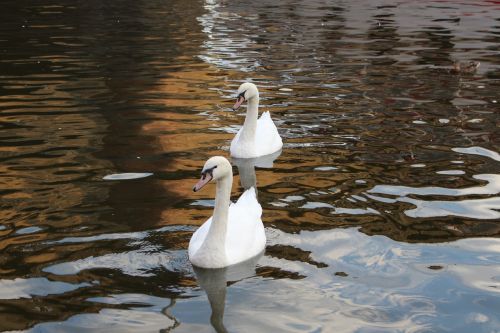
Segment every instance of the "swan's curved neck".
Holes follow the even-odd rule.
[[[247,111],[246,115],[241,134],[241,139],[247,142],[254,142],[257,124],[258,114],[259,101],[259,97],[256,96],[248,100],[247,107]]]
[[[230,197],[232,185],[232,171],[229,175],[224,177],[217,181],[216,188],[215,204],[213,218],[212,226],[217,225],[224,225],[224,228],[227,224],[229,204],[230,204]]]
[[[212,252],[214,256],[218,256],[217,260],[225,260],[225,243],[227,230],[228,216],[233,175],[231,170],[229,174],[217,181],[216,186],[215,206],[211,225],[203,245],[206,249],[204,250]]]

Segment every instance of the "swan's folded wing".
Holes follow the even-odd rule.
[[[248,189],[243,193],[242,194],[235,204],[236,206],[240,206],[240,207],[244,206],[253,217],[260,219],[262,214],[262,208],[260,204],[257,199],[256,193],[254,188],[253,187]]]
[[[236,203],[230,206],[229,213],[229,219],[226,242],[226,254],[230,262],[233,263],[246,260],[258,254],[264,249],[266,241],[264,227],[261,220],[262,206],[258,203],[254,189],[250,188],[242,194]]]
[[[272,120],[269,111],[265,111],[257,121],[256,144],[258,148],[261,155],[265,155],[273,153],[281,149],[283,144],[281,138],[279,134],[276,126]]]

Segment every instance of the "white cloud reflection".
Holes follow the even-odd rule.
[[[365,196],[373,200],[386,203],[406,202],[415,206],[416,208],[405,210],[404,214],[413,218],[421,218],[453,216],[465,217],[475,219],[500,219],[500,196],[496,196],[500,193],[500,174],[480,174],[472,176],[475,180],[487,182],[484,185],[461,188],[449,188],[434,186],[419,187],[384,185],[377,185],[365,193]],[[472,147],[468,148],[453,148],[452,150],[460,153],[484,156],[496,161],[500,161],[500,155],[493,151],[480,147]],[[414,196],[426,197],[424,196],[447,196],[451,197],[482,196],[489,196],[484,198],[466,198],[459,200],[455,199],[451,200],[433,200],[418,198]],[[383,196],[397,196],[392,198]]]
[[[229,301],[234,296],[226,315],[226,327],[257,327],[256,331],[291,332],[312,332],[319,330],[326,332],[362,332],[366,330],[386,332],[410,332],[431,331],[439,325],[444,325],[452,331],[464,331],[465,318],[469,318],[469,326],[477,328],[479,323],[487,331],[497,324],[494,320],[485,320],[495,316],[495,309],[483,304],[493,304],[498,298],[500,275],[500,239],[490,238],[472,239],[440,244],[411,244],[397,242],[382,236],[367,236],[354,228],[316,231],[303,231],[297,234],[289,234],[276,229],[269,230],[269,242],[276,246],[283,244],[310,253],[310,259],[328,265],[321,268],[303,261],[299,257],[279,258],[267,256],[261,260],[260,265],[278,267],[283,270],[298,273],[306,278],[298,280],[273,280],[257,284],[247,280],[234,287],[240,290],[229,293]],[[440,313],[450,313],[445,319]],[[346,274],[337,275],[338,271]]]

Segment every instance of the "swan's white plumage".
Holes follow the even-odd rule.
[[[233,139],[231,143],[230,150],[231,156],[237,158],[253,158],[268,155],[280,150],[283,145],[282,140],[279,134],[276,126],[271,118],[269,111],[264,112],[258,119],[259,95],[257,87],[253,84],[248,82],[243,84],[238,88],[239,99],[241,95],[248,103],[246,116],[244,124]],[[236,106],[238,106],[242,103],[238,102]]]
[[[262,209],[257,200],[254,188],[250,188],[243,193],[236,203],[232,203],[229,207],[228,215],[227,230],[225,241],[225,262],[218,262],[214,264],[211,260],[211,254],[207,251],[200,253],[200,249],[206,238],[212,222],[212,217],[207,220],[193,235],[190,241],[188,250],[189,258],[194,265],[207,268],[219,268],[239,263],[249,259],[259,254],[265,247],[266,239],[264,227],[261,219]]]
[[[230,150],[231,156],[238,158],[253,158],[271,154],[281,149],[283,145],[282,140],[279,134],[276,126],[272,120],[269,111],[265,111],[257,121],[255,140],[253,145],[247,145],[239,140],[243,129],[241,128],[231,142]]]

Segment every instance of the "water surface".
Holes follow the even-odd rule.
[[[420,3],[401,1],[185,1],[79,1],[51,0],[42,4],[22,0],[5,2],[0,33],[0,217],[0,307],[2,331],[53,332],[334,332],[497,332],[500,328],[500,138],[498,113],[500,96],[500,6],[493,1],[428,1]],[[265,254],[255,263],[236,270],[195,273],[185,252],[191,235],[212,213],[214,186],[193,194],[191,190],[207,157],[228,154],[229,143],[243,121],[244,111],[231,112],[237,86],[248,79],[260,87],[262,110],[269,110],[285,143],[281,153],[255,165],[235,160],[234,200],[250,185],[257,184],[268,241]],[[475,73],[453,72],[453,61],[482,63]]]

